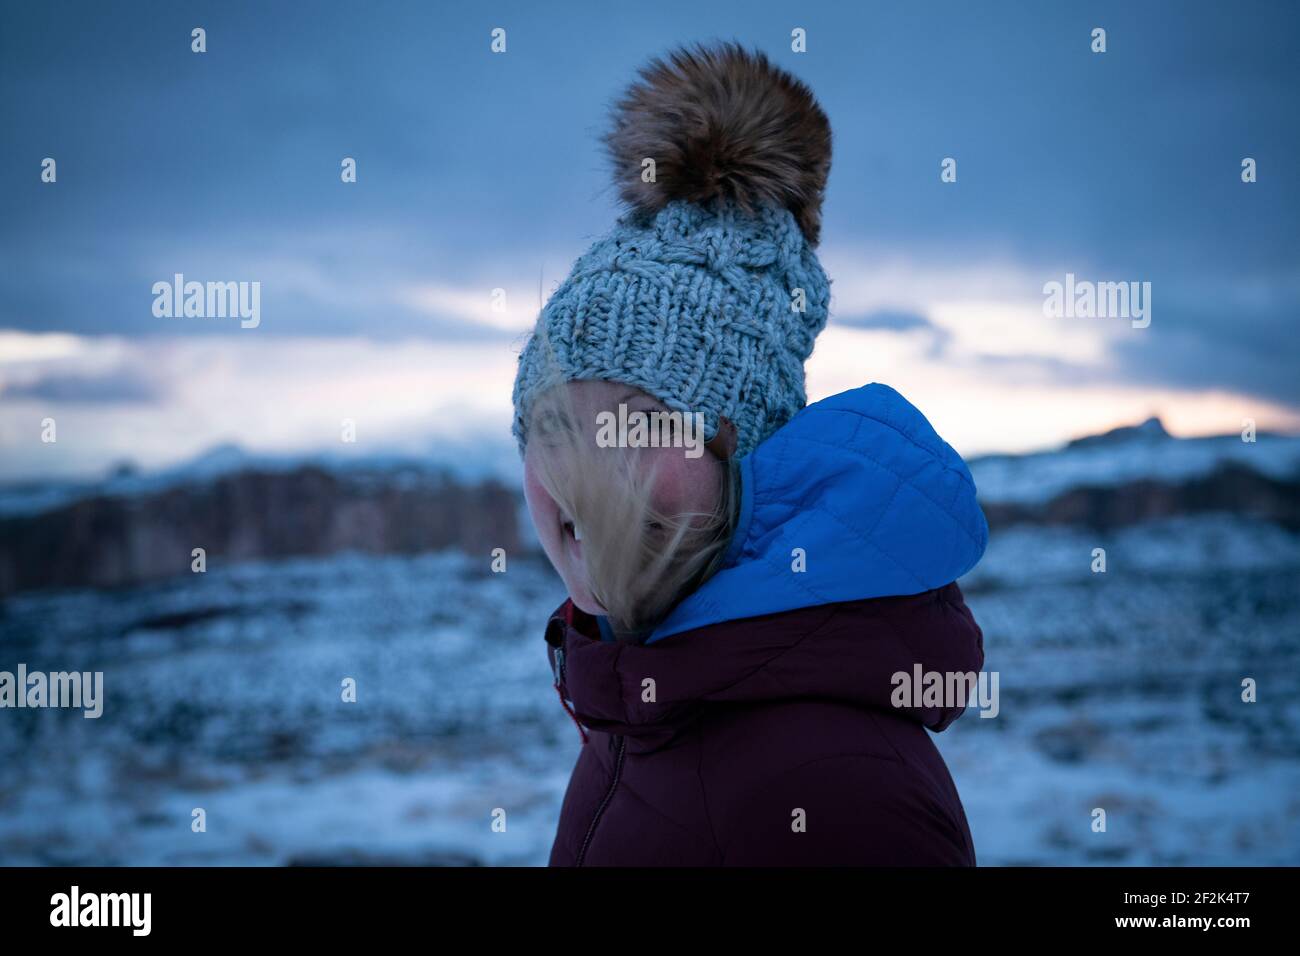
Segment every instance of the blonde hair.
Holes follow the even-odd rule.
[[[739,501],[739,475],[734,461],[705,453],[717,467],[717,491],[712,509],[667,515],[654,507],[652,497],[658,462],[648,468],[639,467],[640,447],[600,447],[579,427],[567,383],[556,378],[541,391],[529,414],[529,445],[535,445],[534,462],[539,480],[547,492],[581,531],[583,552],[590,591],[605,612],[618,640],[642,642],[675,606],[720,568],[734,529]]]

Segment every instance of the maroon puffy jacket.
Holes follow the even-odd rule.
[[[545,635],[558,691],[583,731],[585,740],[563,802],[550,865],[975,865],[974,847],[957,790],[926,728],[939,732],[960,715],[963,707],[903,709],[891,705],[897,671],[979,672],[983,663],[982,636],[955,583],[916,595],[835,603],[709,625],[642,645],[601,640],[596,621],[567,602],[550,618]]]

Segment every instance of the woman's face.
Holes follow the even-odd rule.
[[[539,477],[538,455],[545,453],[545,430],[559,427],[576,429],[576,440],[596,447],[599,412],[609,412],[619,419],[619,404],[626,405],[626,415],[668,411],[662,403],[637,388],[613,382],[591,380],[566,383],[569,422],[547,414],[545,398],[539,399],[524,456],[524,492],[529,512],[545,553],[561,577],[576,607],[589,614],[602,615],[605,611],[592,595],[583,556],[581,531],[547,491]],[[712,512],[722,489],[717,457],[707,449],[693,458],[684,447],[643,447],[631,452],[624,449],[601,449],[604,453],[629,455],[632,466],[653,477],[650,503],[656,511],[669,515]]]

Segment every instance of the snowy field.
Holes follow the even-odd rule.
[[[541,565],[515,558],[504,576],[454,554],[411,558],[346,556],[219,569],[134,591],[57,593],[15,598],[0,606],[0,669],[104,670],[107,701],[102,719],[84,720],[79,711],[11,710],[0,713],[0,864],[282,864],[292,862],[544,864],[579,737],[552,689],[540,632],[547,614],[563,597],[558,581]],[[982,864],[1300,864],[1300,536],[1227,516],[1138,527],[1108,537],[1030,528],[996,534],[983,564],[962,583],[985,633],[988,669],[1000,672],[1000,715],[982,720],[974,709],[937,739],[959,785]],[[1258,680],[1259,703],[1240,702],[1242,677]],[[1094,547],[1107,548],[1107,573],[1089,571]],[[1107,833],[1090,832],[1092,808],[1107,810]],[[340,700],[345,677],[357,680],[357,702]],[[206,833],[191,832],[191,810],[206,811]],[[505,832],[491,828],[496,809],[505,810]]]

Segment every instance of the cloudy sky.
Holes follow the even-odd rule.
[[[0,112],[5,117],[0,179],[0,479],[96,473],[121,460],[162,467],[224,442],[271,454],[338,448],[341,418],[357,421],[358,448],[426,450],[451,441],[509,448],[510,389],[516,356],[542,299],[617,212],[598,142],[610,103],[646,58],[688,41],[733,38],[760,49],[810,83],[831,118],[836,140],[821,255],[833,283],[833,318],[807,368],[811,400],[874,380],[895,385],[964,453],[1037,448],[1158,413],[1180,435],[1237,431],[1247,416],[1264,428],[1300,430],[1296,321],[1300,316],[1300,183],[1297,179],[1300,14],[1292,3],[981,3],[871,4],[743,2],[575,3],[52,3],[5,6],[0,25]],[[243,330],[236,319],[156,318],[152,285],[179,273],[192,280],[261,282],[260,326]],[[1086,280],[1151,282],[1151,323],[1044,315],[1042,286],[1069,273]],[[340,182],[342,158],[356,158],[357,183]],[[41,419],[57,421],[58,442],[41,443]],[[1092,28],[1106,28],[1106,53],[1090,52]],[[207,30],[207,53],[191,52],[192,28]],[[957,159],[957,182],[940,182],[943,158]],[[792,29],[807,30],[807,53],[790,51]],[[1258,182],[1241,182],[1242,158],[1256,160]],[[44,158],[57,160],[57,183],[40,181]],[[494,27],[506,29],[506,53],[489,50]],[[493,311],[492,289],[505,289],[505,310]]]

